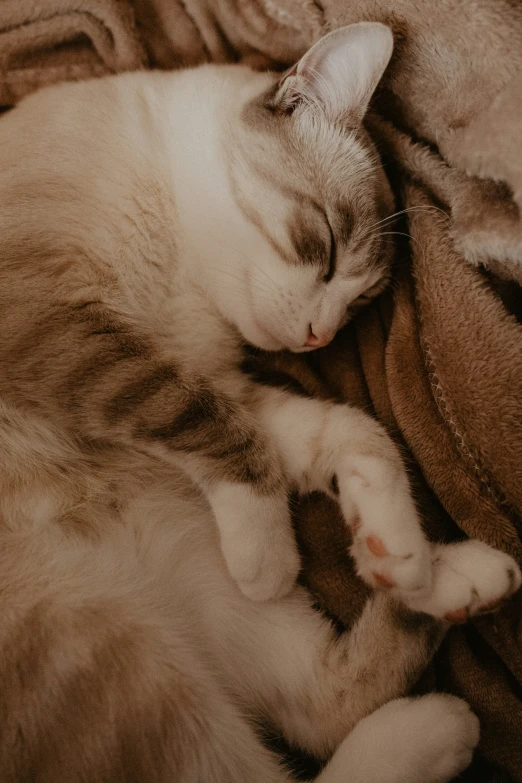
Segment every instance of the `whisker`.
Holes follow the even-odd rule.
[[[439,212],[450,222],[450,218],[448,214],[438,207],[434,206],[428,206],[418,205],[412,207],[403,209],[385,217],[385,218],[370,225],[369,228],[373,228],[377,226],[381,225],[389,221],[395,220],[397,218],[401,215],[406,214],[410,212],[421,211],[434,211]]]

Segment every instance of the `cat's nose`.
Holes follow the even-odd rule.
[[[330,332],[322,331],[314,332],[314,327],[309,323],[308,334],[305,345],[309,347],[318,348],[323,347],[330,343],[334,335]]]

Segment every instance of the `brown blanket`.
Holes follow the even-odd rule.
[[[402,445],[428,535],[441,540],[469,534],[510,552],[522,562],[522,229],[522,4],[515,0],[324,0],[321,6],[314,0],[135,0],[0,0],[0,103],[9,104],[43,83],[153,65],[168,67],[208,60],[255,59],[261,62],[290,63],[327,28],[368,18],[386,22],[395,30],[396,49],[369,122],[377,138],[401,206],[407,210],[395,229],[412,237],[400,237],[396,290],[385,295],[339,335],[335,343],[306,360],[285,354],[265,360],[296,377],[308,390],[354,403],[377,415]],[[457,692],[471,703],[482,722],[481,758],[469,780],[506,780],[522,782],[522,599],[520,595],[498,614],[451,630],[423,685]],[[349,625],[358,614],[368,593],[350,570],[347,533],[333,505],[318,496],[304,499],[295,518],[304,561],[304,578],[327,610]]]

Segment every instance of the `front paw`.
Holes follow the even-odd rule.
[[[477,540],[469,540],[453,544],[434,547],[433,580],[430,591],[425,595],[407,597],[405,601],[409,608],[415,611],[421,611],[452,623],[464,623],[472,616],[488,613],[496,610],[519,589],[522,581],[520,569],[512,557]]]
[[[291,523],[286,492],[271,496],[259,495],[246,485],[230,485],[223,485],[209,497],[219,527],[222,551],[230,574],[243,594],[252,600],[263,601],[280,597],[288,593],[294,585],[300,568],[300,561]]]
[[[359,576],[368,584],[376,589],[385,590],[395,597],[399,599],[421,592],[429,585],[431,566],[429,546],[427,542],[422,541],[405,548],[390,551],[385,543],[386,536],[380,536],[373,532],[371,526],[367,525],[365,530],[360,534],[356,524],[351,552],[356,564],[356,570]]]
[[[399,599],[426,589],[431,584],[431,548],[424,536],[402,466],[382,460],[366,458],[360,461],[356,467],[348,466],[338,477],[341,507],[354,536],[351,553],[355,561],[357,573],[366,583],[375,588],[386,590]]]

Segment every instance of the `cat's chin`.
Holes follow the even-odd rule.
[[[269,344],[269,341],[265,341],[262,345],[260,342],[254,343],[251,341],[254,347],[261,349],[268,352],[285,351],[297,354],[308,353],[318,349],[315,347],[303,346],[299,347],[286,345],[275,340]]]
[[[247,341],[255,347],[268,352],[274,352],[284,350],[288,350],[287,346],[280,342],[274,339],[269,338],[260,340],[254,340],[251,338]]]
[[[278,351],[288,349],[288,346],[286,345],[273,335],[256,320],[255,323],[248,324],[248,329],[241,329],[243,336],[249,343],[255,347],[265,351]]]
[[[294,347],[287,349],[289,350],[293,353],[299,354],[304,353],[308,353],[313,351],[318,350],[318,348],[314,346],[303,346],[299,347]]]

